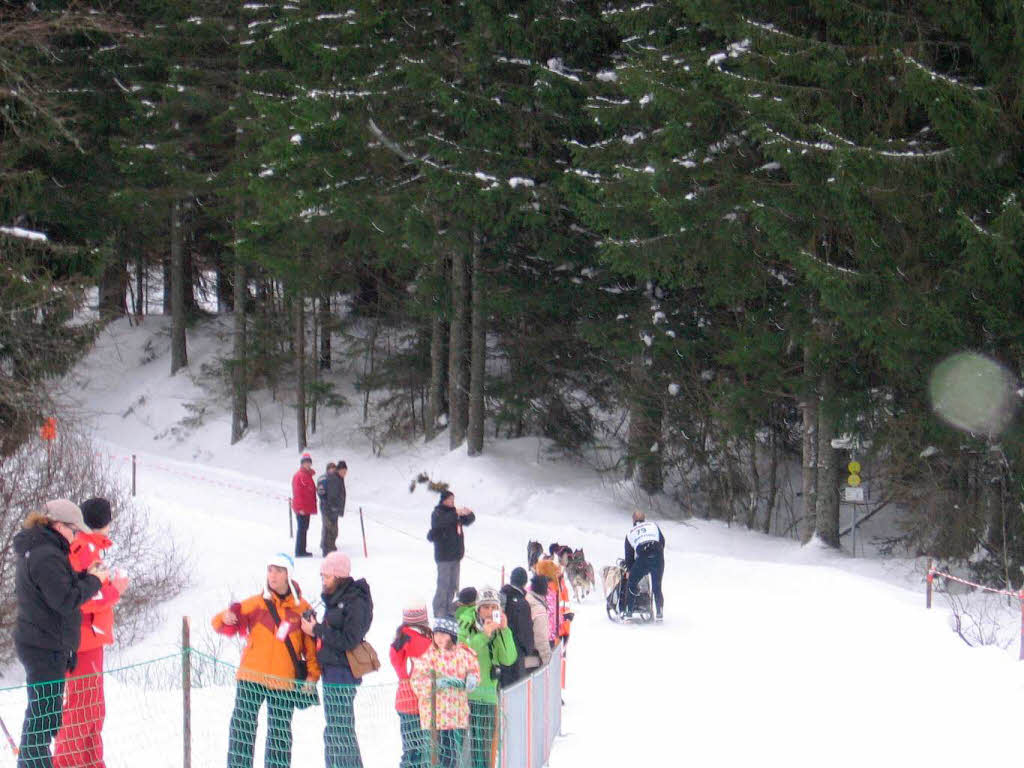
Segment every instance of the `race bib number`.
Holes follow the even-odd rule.
[[[660,532],[657,526],[653,523],[643,523],[634,527],[629,533],[627,537],[634,550],[636,550],[641,546],[652,542],[657,543],[660,539]]]

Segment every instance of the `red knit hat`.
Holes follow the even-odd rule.
[[[402,612],[402,618],[403,624],[411,625],[415,624],[424,625],[428,624],[428,616],[426,604],[421,600],[413,600],[406,604]]]

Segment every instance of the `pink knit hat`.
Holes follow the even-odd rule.
[[[351,561],[348,555],[339,551],[335,551],[328,554],[321,566],[321,574],[341,578],[348,578],[351,573]]]

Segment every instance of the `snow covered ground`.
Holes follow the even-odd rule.
[[[661,626],[620,626],[607,620],[599,593],[578,606],[568,653],[563,731],[550,762],[554,766],[676,765],[733,766],[751,762],[797,766],[1008,763],[1014,753],[1011,739],[1024,698],[1024,668],[1008,650],[968,648],[950,629],[947,609],[925,610],[921,566],[904,561],[853,560],[813,545],[806,547],[713,523],[667,523],[666,620]],[[187,374],[169,378],[168,339],[161,319],[149,318],[140,329],[114,324],[68,381],[68,392],[112,455],[139,455],[138,497],[191,555],[189,590],[162,609],[163,620],[143,642],[116,651],[111,663],[133,663],[175,653],[183,614],[193,617],[195,646],[233,663],[239,648],[205,630],[213,613],[260,589],[266,554],[291,549],[285,501],[297,460],[290,409],[261,392],[249,412],[254,431],[235,447],[228,446],[230,427],[226,404]],[[448,451],[445,436],[428,445],[389,446],[375,459],[352,410],[320,416],[326,428],[313,437],[311,449],[318,471],[328,460],[343,458],[349,463],[347,514],[341,524],[341,547],[353,557],[355,575],[369,579],[376,607],[370,642],[386,650],[407,598],[431,598],[435,571],[425,534],[435,495],[408,485],[420,470],[451,484],[459,503],[475,509],[479,521],[468,530],[463,584],[498,585],[502,568],[523,564],[529,539],[583,547],[597,570],[620,557],[630,512],[607,482],[583,465],[551,459],[537,439],[491,442],[481,458]],[[173,766],[179,758],[176,723],[149,723],[138,713],[139,697],[128,688],[124,693],[133,709],[111,705],[110,743],[130,743]],[[194,765],[222,765],[232,688],[228,684],[203,693]],[[296,765],[319,765],[319,709],[297,720]],[[380,731],[360,733],[368,766],[397,764],[394,737]],[[190,371],[198,372],[218,351],[216,322],[189,335]],[[387,714],[393,674],[385,664],[366,697],[366,721]],[[298,580],[309,594],[316,588],[319,557],[298,564]],[[126,735],[117,713],[167,733]],[[370,557],[363,558],[357,514],[363,507]],[[140,754],[114,755],[108,765],[142,765]],[[187,404],[206,407],[201,425],[180,423],[197,412]],[[320,525],[312,523],[310,549],[316,551]],[[2,704],[3,719],[11,726],[11,706]]]

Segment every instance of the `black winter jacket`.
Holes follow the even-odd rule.
[[[504,611],[517,648],[517,659],[513,665],[501,667],[501,684],[508,687],[522,676],[526,658],[536,653],[533,623],[530,607],[527,602],[525,593],[511,584],[506,584],[501,589],[501,595],[504,602]]]
[[[426,538],[434,544],[434,556],[436,562],[443,562],[462,561],[465,552],[464,537],[462,528],[472,524],[475,520],[475,514],[471,513],[461,519],[457,514],[456,509],[438,503],[431,516],[431,527]]]
[[[320,500],[321,513],[343,516],[346,498],[346,491],[344,478],[334,473],[322,475],[317,484],[317,493]]]
[[[102,584],[98,578],[87,573],[74,571],[69,560],[70,545],[61,534],[47,526],[38,526],[20,531],[13,539],[16,561],[15,588],[17,603],[17,615],[14,637],[15,644],[70,654],[76,652],[79,647],[82,618],[80,607],[100,591]]]
[[[365,638],[372,623],[373,605],[369,586],[364,579],[354,580],[348,577],[332,594],[322,594],[325,611],[324,616],[314,629],[314,637],[319,640],[317,658],[321,667],[349,667],[346,652],[355,649]]]

